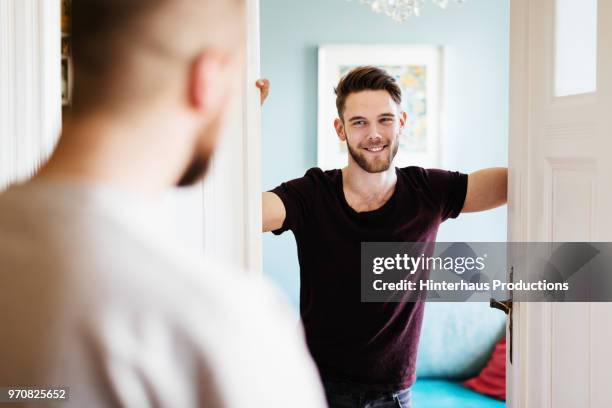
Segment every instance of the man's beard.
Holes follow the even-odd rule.
[[[213,123],[200,131],[199,141],[194,149],[191,161],[187,165],[183,173],[176,184],[177,187],[189,187],[194,185],[203,179],[207,172],[216,146],[216,141],[222,124],[221,115],[211,122]]]
[[[361,149],[353,149],[348,141],[346,142],[349,153],[355,162],[365,171],[369,173],[379,173],[388,170],[399,149],[399,133],[395,139],[395,143],[386,147],[389,149],[389,154],[379,160],[374,160],[374,157],[370,160],[366,157],[367,153],[361,152]]]
[[[187,187],[195,185],[198,182],[203,179],[208,169],[210,162],[210,154],[205,156],[195,156],[183,173],[176,185],[178,187]]]

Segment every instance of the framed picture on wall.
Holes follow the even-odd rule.
[[[340,141],[332,124],[337,116],[334,89],[341,77],[355,67],[365,65],[377,66],[384,69],[397,79],[402,91],[402,102],[401,109],[406,112],[408,117],[406,126],[400,137],[400,143],[395,165],[399,167],[414,165],[425,167],[439,167],[440,127],[441,64],[442,52],[440,47],[425,45],[351,45],[323,45],[319,47],[318,58],[318,113],[317,158],[318,166],[323,169],[342,168],[347,164],[348,151],[345,142]]]

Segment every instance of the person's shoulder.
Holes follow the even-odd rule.
[[[113,315],[122,322],[118,327],[125,327],[127,331],[115,335],[131,336],[133,344],[154,344],[168,347],[156,350],[160,358],[167,357],[173,348],[174,358],[167,361],[167,366],[159,368],[172,371],[174,376],[196,388],[214,384],[214,391],[227,406],[244,406],[249,398],[264,406],[281,406],[279,399],[289,397],[291,392],[310,400],[311,406],[318,406],[316,400],[318,389],[315,367],[309,360],[305,343],[299,334],[297,317],[291,313],[291,308],[279,292],[261,277],[225,263],[207,259],[193,259],[188,262],[164,260],[164,266],[146,276],[138,274],[121,282],[123,289],[110,300],[114,305],[113,309],[122,311],[120,316]],[[207,385],[206,380],[188,377],[186,367],[197,367],[213,378]],[[278,395],[262,381],[269,380],[273,383],[283,382],[285,378],[291,378],[295,384],[283,384],[286,388]],[[148,325],[150,330],[139,330],[141,325]],[[108,309],[107,305],[99,305],[101,309]]]
[[[405,167],[397,168],[398,174],[403,178],[405,182],[412,186],[414,188],[419,189],[427,184],[428,176],[428,169],[418,166],[407,166]]]
[[[2,207],[4,211],[21,211],[28,210],[32,207],[36,206],[41,207],[46,204],[46,200],[41,200],[42,195],[40,189],[30,187],[30,183],[17,183],[10,186],[3,191],[0,191],[0,207]]]
[[[304,177],[310,177],[317,180],[335,180],[341,173],[341,169],[332,169],[324,170],[319,167],[312,167],[305,172]]]
[[[398,173],[411,180],[419,182],[428,184],[435,183],[442,178],[446,178],[451,175],[458,174],[462,174],[462,173],[455,171],[448,170],[439,168],[427,168],[419,166],[406,166],[408,167],[398,168]]]
[[[254,273],[214,259],[200,257],[190,251],[165,252],[160,249],[148,252],[149,261],[143,262],[141,256],[136,256],[131,263],[135,268],[131,274],[117,274],[118,270],[106,274],[106,288],[113,288],[113,281],[121,280],[122,289],[116,289],[113,293],[113,301],[131,303],[136,314],[148,315],[153,318],[157,315],[185,323],[175,327],[182,327],[196,337],[239,335],[243,336],[253,329],[252,325],[265,326],[272,322],[271,326],[279,328],[278,321],[287,322],[286,312],[289,308],[282,295],[262,277]],[[209,332],[197,322],[206,321],[218,329],[213,333]]]
[[[412,190],[431,198],[435,198],[456,187],[467,183],[467,174],[455,171],[438,168],[426,168],[418,166],[410,166],[402,168],[398,168],[398,173],[402,178],[405,185],[409,186]]]
[[[324,170],[318,167],[314,167],[307,170],[304,177],[310,179],[313,183],[317,185],[334,186],[342,176],[342,171],[339,169],[330,169]]]
[[[302,177],[290,180],[285,183],[284,184],[309,193],[313,193],[320,190],[334,186],[337,182],[339,177],[341,177],[341,170],[337,169],[328,170],[324,170],[318,167],[312,167],[307,170]]]
[[[264,406],[282,406],[282,401],[291,396],[298,396],[301,401],[297,406],[310,407],[324,406],[315,366],[310,358],[299,323],[299,317],[281,293],[261,276],[214,261],[202,261],[202,279],[188,295],[190,302],[184,309],[178,311],[177,320],[191,341],[197,355],[201,353],[210,356],[209,362],[218,379],[229,390],[241,390],[238,394],[232,391],[224,396],[232,406],[246,405],[245,395]]]
[[[158,305],[168,311],[184,305],[203,307],[208,305],[212,309],[232,311],[225,306],[231,303],[231,298],[240,298],[246,301],[267,289],[255,280],[249,278],[250,274],[233,265],[210,258],[205,258],[195,251],[180,246],[177,241],[166,239],[135,239],[141,237],[133,237],[130,243],[130,257],[125,256],[123,260],[132,265],[132,273],[125,275],[125,268],[121,267],[115,262],[110,263],[105,278],[109,280],[121,279],[126,289],[126,296],[135,296],[134,301],[141,297],[143,305],[153,301]],[[205,309],[200,308],[200,312],[205,313]],[[181,300],[176,302],[177,297]]]
[[[426,167],[411,165],[413,166],[409,166],[398,168],[398,171],[406,175],[425,177],[432,173],[439,172],[445,172],[449,171],[440,168]]]

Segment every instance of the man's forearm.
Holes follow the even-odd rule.
[[[469,212],[484,211],[501,206],[507,202],[507,177],[508,171],[506,167],[496,167],[479,170],[469,174],[468,181],[468,190],[465,203],[462,212]]]

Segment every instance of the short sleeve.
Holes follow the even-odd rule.
[[[278,196],[284,204],[286,215],[283,225],[279,229],[271,231],[276,235],[279,235],[288,230],[292,230],[294,233],[302,228],[311,213],[316,189],[316,171],[319,169],[309,169],[303,177],[291,180],[283,183],[270,191]]]
[[[441,221],[445,221],[449,218],[455,218],[460,214],[465,202],[467,191],[468,174],[456,171],[451,171],[432,168],[430,169],[425,169],[425,176],[427,184],[435,202],[439,204],[441,213]]]

